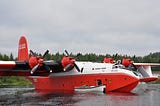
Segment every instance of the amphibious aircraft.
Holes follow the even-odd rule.
[[[92,62],[76,61],[76,59],[80,54],[74,57],[71,57],[67,50],[65,50],[66,56],[63,57],[61,61],[57,61],[51,60],[44,61],[44,57],[48,54],[49,50],[46,51],[43,56],[39,56],[31,50],[30,49],[31,56],[29,56],[29,52],[28,47],[27,40],[25,36],[21,36],[19,41],[18,54],[18,61],[0,61],[0,76],[23,76],[32,82],[36,90],[44,90],[53,91],[53,92],[58,90],[61,91],[74,91],[75,89],[82,88],[92,89],[93,88],[102,86],[106,87],[104,89],[105,92],[130,92],[141,82],[148,82],[152,81],[157,80],[158,76],[153,76],[152,73],[151,66],[159,66],[160,64],[152,63],[134,63],[132,60],[124,58],[121,60],[116,61],[112,58],[104,58],[103,62],[99,63],[100,62]],[[133,71],[132,68],[136,68],[136,71]]]

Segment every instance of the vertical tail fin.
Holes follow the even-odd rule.
[[[140,66],[138,69],[140,73],[141,73],[143,77],[152,77],[154,75],[152,73],[151,66]]]
[[[18,50],[18,61],[24,61],[29,59],[28,49],[27,38],[26,40],[25,36],[21,36],[19,41]]]

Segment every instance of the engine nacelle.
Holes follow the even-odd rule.
[[[74,67],[75,59],[71,57],[65,56],[64,56],[61,61],[63,68],[67,67],[68,64],[69,66],[70,67]]]
[[[112,64],[116,61],[112,58],[107,58],[106,56],[103,60],[104,63],[112,63]]]
[[[123,58],[121,61],[122,65],[125,65],[123,66],[127,67],[133,64],[133,61],[130,59]]]

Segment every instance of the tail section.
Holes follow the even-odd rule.
[[[151,68],[151,66],[160,66],[160,64],[156,63],[132,63],[139,69],[137,71],[141,73],[142,77],[141,79],[140,77],[140,82],[149,82],[154,81],[158,79],[158,76],[153,76]]]
[[[26,36],[21,36],[19,41],[18,52],[18,61],[24,61],[29,59],[28,47],[27,40],[25,37]]]
[[[138,69],[138,70],[142,75],[144,77],[152,77],[153,76],[151,68],[151,66],[140,66]]]

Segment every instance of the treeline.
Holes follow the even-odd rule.
[[[104,57],[108,57],[113,58],[116,60],[121,60],[123,58],[129,58],[133,60],[135,62],[140,62],[155,63],[160,63],[160,52],[155,52],[157,53],[151,53],[148,55],[143,57],[141,56],[134,56],[136,55],[132,56],[118,54],[114,54],[112,55],[108,54],[102,55],[98,55],[93,53],[83,54],[79,55],[76,59],[78,61],[87,61],[98,62],[102,62]],[[46,60],[50,60],[51,59],[56,60],[56,61],[61,59],[64,55],[64,54],[57,53],[55,54],[48,54],[45,58]],[[71,52],[71,56],[76,56],[76,54],[72,54]]]
[[[91,53],[83,54],[79,55],[76,59],[78,61],[85,61],[98,62],[102,62],[104,57],[108,57],[113,58],[116,60],[121,60],[123,58],[129,58],[133,60],[134,62],[141,63],[160,63],[160,52],[154,52],[156,53],[151,53],[148,55],[141,57],[143,56],[135,56],[137,55],[132,56],[117,54],[109,55],[111,54],[100,55],[94,54],[96,53]],[[65,54],[64,53],[62,54],[58,52],[54,54],[49,54],[45,56],[45,60],[53,60],[58,61],[62,59]],[[0,52],[0,60],[11,61],[17,61],[17,57],[13,57],[13,56],[12,52],[9,56],[5,54],[1,54]],[[77,55],[72,53],[69,55],[74,57]],[[42,56],[42,54],[35,53],[38,54],[36,55]]]
[[[12,61],[17,59],[15,58],[14,58],[12,53],[11,52],[10,56],[9,56],[5,54],[1,54],[0,52],[0,60],[7,61]]]

